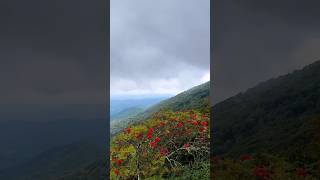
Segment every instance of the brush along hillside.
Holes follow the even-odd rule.
[[[178,178],[209,179],[209,124],[210,118],[209,109],[209,82],[207,82],[160,103],[150,108],[143,113],[136,117],[136,119],[111,138],[110,161],[111,166],[110,177],[112,179],[174,179]]]
[[[195,87],[194,87],[175,96],[166,100],[164,100],[157,104],[134,116],[130,116],[129,118],[124,118],[118,121],[114,121],[110,123],[111,129],[111,134],[115,134],[122,130],[130,124],[146,120],[149,117],[154,113],[163,110],[179,111],[190,110],[196,109],[202,112],[204,111],[208,111],[209,105],[209,98],[210,82],[208,82]]]

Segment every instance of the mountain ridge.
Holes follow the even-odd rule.
[[[279,153],[284,151],[285,147],[298,142],[305,144],[309,142],[300,139],[307,139],[310,135],[310,126],[306,120],[320,114],[320,60],[299,70],[296,70],[288,74],[262,82],[246,91],[231,97],[219,103],[212,107],[214,123],[214,133],[215,139],[214,141],[215,153],[220,154],[226,154],[235,156],[243,153],[266,152]]]
[[[19,178],[25,180],[29,180],[21,178],[31,168],[32,170],[31,164],[35,164],[38,168],[41,162],[46,162],[44,167],[51,167],[52,173],[50,169],[43,168],[38,170],[39,172],[32,174],[28,174],[30,180],[44,179],[57,180],[65,180],[84,179],[88,179],[97,180],[103,178],[107,178],[105,173],[103,173],[106,165],[105,158],[98,159],[92,159],[92,163],[89,163],[88,159],[84,159],[83,162],[87,162],[86,164],[82,164],[81,166],[77,166],[73,164],[69,164],[68,161],[73,161],[72,158],[82,157],[81,152],[83,151],[79,150],[77,155],[73,155],[69,153],[64,153],[78,146],[85,142],[79,142],[68,145],[55,147],[44,152],[37,156],[31,160],[23,164],[23,166],[16,166],[19,170],[15,168],[10,169],[9,175],[13,175],[15,171],[17,172],[21,172],[20,175],[14,177],[12,176],[6,176],[6,179],[11,178]],[[205,104],[207,107],[206,101],[202,102],[205,99],[209,99],[209,82],[207,82],[206,85],[202,86],[201,85],[197,88],[192,88],[192,91],[190,91],[179,96],[179,98],[184,98],[191,92],[191,94],[197,94],[198,91],[201,94],[198,94],[201,98],[195,100],[199,100],[199,103],[193,104],[189,102],[189,107],[196,105],[198,108]],[[68,167],[67,172],[59,170],[55,171],[56,165],[64,162],[68,164],[64,165]],[[178,100],[172,105],[177,105],[176,108],[180,107],[179,105],[182,101]],[[60,154],[61,154],[61,161],[57,161],[57,159],[53,158]],[[96,152],[97,149],[88,147],[88,143],[86,146],[92,152]],[[46,177],[44,176],[45,172],[50,172],[51,176]],[[42,157],[45,155],[48,159]],[[103,138],[100,135],[99,138]],[[98,141],[101,142],[102,140]]]
[[[149,117],[154,113],[160,111],[160,110],[169,109],[173,111],[180,111],[192,109],[203,109],[205,105],[206,106],[209,106],[210,85],[210,81],[207,82],[191,88],[190,89],[178,94],[175,96],[164,100],[148,108],[143,112],[140,113],[133,117],[131,117],[127,119],[123,119],[120,121],[111,124],[111,134],[114,134],[120,131],[125,128],[128,124],[130,124],[145,120]]]

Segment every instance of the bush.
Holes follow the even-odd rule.
[[[189,174],[193,176],[200,176],[200,174],[209,174],[209,168],[204,166],[203,162],[209,158],[209,114],[203,114],[197,111],[179,112],[166,111],[159,113],[155,113],[150,119],[127,128],[121,133],[116,136],[112,139],[110,156],[111,168],[111,179],[133,179],[162,178],[181,177],[186,172],[200,172],[197,174]],[[202,173],[205,169],[208,173]]]

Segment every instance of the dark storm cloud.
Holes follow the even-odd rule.
[[[215,103],[253,86],[259,82],[279,75],[288,73],[295,69],[300,68],[315,61],[320,59],[320,51],[318,50],[320,46],[320,24],[318,20],[320,17],[320,11],[316,10],[320,6],[320,1],[311,1],[285,0],[281,1],[273,0],[258,1],[250,0],[239,1],[233,0],[215,0],[213,6],[213,41],[212,61],[213,97],[212,101]]]
[[[192,0],[163,0],[159,1],[139,0],[135,1],[129,0],[111,0],[111,90],[115,94],[129,94],[176,93],[201,83],[209,72],[209,4],[209,0],[196,1]]]
[[[69,104],[104,103],[107,92],[106,84],[107,73],[106,44],[107,40],[106,23],[107,19],[105,1],[63,0],[50,1],[34,0],[29,1],[13,0],[4,0],[0,2],[0,20],[1,24],[0,33],[0,59],[1,63],[0,70],[0,80],[1,84],[0,97],[2,104]]]

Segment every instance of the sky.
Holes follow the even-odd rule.
[[[106,1],[66,0],[51,0],[47,1],[37,0],[0,0],[0,7],[0,108],[0,120],[45,120],[59,118],[75,118],[94,117],[99,114],[105,118],[107,100],[109,88],[107,61],[108,23],[108,16]]]
[[[210,80],[210,9],[209,0],[203,0],[199,1],[191,0],[163,0],[159,1],[141,0],[111,0],[110,41],[110,49],[111,53],[110,58],[110,79],[111,97],[132,96],[144,96],[173,95]]]
[[[51,1],[33,0],[28,1],[14,0],[2,0],[0,3],[0,59],[1,63],[0,68],[0,80],[1,84],[0,93],[0,104],[98,104],[106,103],[107,91],[107,45],[107,14],[105,2],[99,1],[90,2],[83,0],[70,0],[66,1],[62,0]]]
[[[256,85],[258,83],[271,78],[288,73],[320,59],[320,25],[319,21],[320,17],[320,12],[317,7],[320,7],[320,1],[312,0],[305,1],[297,0],[265,0],[261,1],[251,0],[214,0],[212,9],[213,49],[211,49],[212,59],[211,79],[213,84],[211,100],[214,104]]]
[[[213,49],[209,49],[209,0],[163,0],[159,1],[137,0],[111,0],[111,73],[111,86],[112,94],[172,94],[180,92],[209,79],[209,64],[211,65],[212,95],[212,103],[218,102],[239,92],[251,87],[264,80],[284,74],[320,59],[320,22],[319,1],[313,0],[306,1],[296,0],[266,0],[258,2],[254,0],[212,0]],[[106,8],[101,1],[69,0],[44,1],[40,0],[1,0],[0,5],[0,84],[0,105],[11,104],[94,104],[105,103],[108,93],[107,48],[107,13]],[[213,56],[209,62],[209,50]]]

